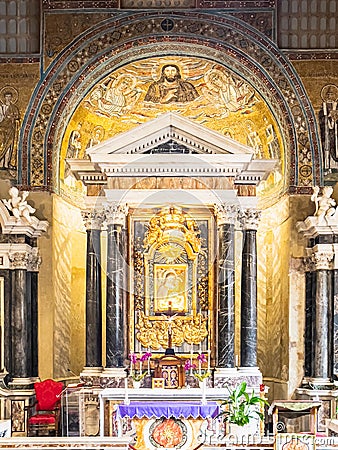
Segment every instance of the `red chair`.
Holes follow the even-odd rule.
[[[28,423],[27,436],[39,436],[41,431],[43,435],[51,435],[49,434],[57,435],[58,431],[60,411],[60,405],[61,393],[64,387],[62,382],[57,382],[51,379],[47,379],[43,381],[35,383],[34,386],[36,397],[36,401],[30,408],[35,407],[36,413],[28,418]]]

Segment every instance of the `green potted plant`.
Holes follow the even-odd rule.
[[[239,427],[244,427],[250,424],[250,419],[258,419],[263,420],[264,415],[261,411],[262,406],[269,405],[266,399],[256,395],[253,390],[251,394],[247,392],[247,386],[246,382],[242,382],[235,388],[231,392],[228,388],[229,392],[229,397],[221,403],[222,410],[218,416],[223,418],[223,422],[228,422],[229,424],[233,424]],[[237,434],[236,432],[232,434]]]

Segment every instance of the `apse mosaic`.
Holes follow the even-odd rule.
[[[86,158],[86,150],[106,140],[155,118],[168,111],[178,113],[211,129],[251,147],[255,158],[270,158],[282,161],[279,170],[283,174],[284,163],[281,139],[277,125],[266,104],[255,89],[249,83],[221,65],[201,58],[181,57],[170,57],[150,58],[129,64],[111,73],[94,86],[81,102],[72,117],[63,137],[60,164],[60,177],[66,184],[70,182],[70,174],[65,168],[65,158]]]

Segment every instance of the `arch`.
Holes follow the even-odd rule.
[[[84,95],[101,79],[112,70],[122,66],[127,62],[158,55],[194,55],[215,61],[233,70],[242,77],[250,80],[269,107],[283,134],[284,144],[289,153],[285,155],[291,192],[309,192],[311,184],[321,184],[321,165],[320,144],[314,112],[301,82],[292,66],[270,39],[255,29],[236,18],[225,15],[221,16],[193,11],[172,13],[149,11],[145,13],[131,13],[120,19],[107,19],[80,36],[57,57],[36,89],[24,119],[19,145],[19,180],[25,184],[57,190],[57,166],[61,140],[66,124]],[[161,23],[168,15],[176,25],[171,33],[162,34]],[[28,160],[25,168],[21,162]]]

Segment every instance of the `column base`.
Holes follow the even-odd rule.
[[[216,368],[214,375],[214,388],[223,388],[228,386],[231,389],[240,383],[244,381],[246,382],[248,387],[253,388],[259,390],[259,386],[263,381],[262,373],[260,371],[258,367],[240,367],[236,368]]]
[[[312,379],[312,387],[306,388],[300,388],[296,389],[296,398],[302,400],[306,400],[312,402],[319,402],[322,406],[318,410],[318,432],[326,432],[326,420],[331,419],[336,417],[336,404],[338,396],[338,390],[334,384],[335,383],[329,383],[325,386],[329,387],[327,389],[323,389],[324,384],[318,384],[315,388],[314,379]],[[324,380],[326,379],[317,379],[318,382]]]
[[[104,368],[104,369],[100,376],[101,380],[100,382],[102,387],[119,388],[125,388],[126,379],[127,375],[125,368]]]
[[[34,383],[38,382],[40,381],[39,377],[14,377],[8,384],[9,389],[22,390],[30,390],[34,389]]]
[[[333,381],[329,378],[324,378],[308,377],[304,377],[301,385],[308,389],[313,390],[330,390],[335,388],[335,385]]]
[[[80,377],[80,382],[85,384],[85,386],[99,386],[101,385],[100,380],[101,382],[101,374],[103,370],[103,367],[84,367],[82,372],[80,374],[79,379]]]

